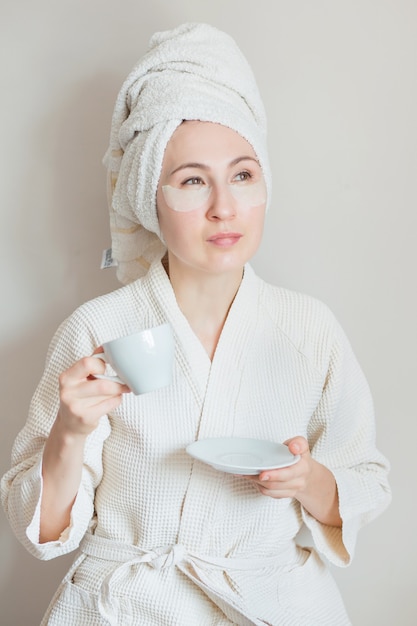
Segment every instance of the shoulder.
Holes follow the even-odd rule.
[[[91,350],[116,337],[127,335],[152,323],[150,311],[154,302],[165,297],[167,290],[167,278],[160,263],[152,265],[147,274],[143,277],[131,283],[113,291],[90,300],[76,308],[72,314],[65,319],[56,332],[49,349],[53,351],[57,344],[61,344],[76,357],[80,354],[88,354]]]
[[[73,358],[87,354],[103,343],[117,336],[131,332],[136,329],[146,308],[141,279],[133,283],[106,294],[99,296],[84,303],[75,309],[60,325],[54,336],[50,346],[50,352],[59,344],[73,354]]]
[[[297,328],[302,328],[314,331],[334,330],[337,323],[334,315],[328,306],[320,300],[310,295],[302,293],[289,289],[272,285],[260,279],[260,301],[264,310],[271,319],[285,331],[289,333],[293,332]]]
[[[301,353],[316,367],[321,370],[328,361],[335,341],[341,329],[333,313],[325,303],[315,297],[282,287],[272,285],[260,279],[259,288],[260,315],[261,323],[267,327],[272,327],[278,335],[297,351]]]
[[[78,322],[82,320],[87,323],[92,322],[96,325],[99,324],[109,325],[121,314],[125,314],[136,305],[138,297],[140,298],[141,288],[139,280],[109,293],[99,296],[84,303],[77,308],[69,317],[67,321],[73,320]]]

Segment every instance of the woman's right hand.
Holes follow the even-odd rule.
[[[93,378],[97,374],[104,374],[105,364],[101,359],[90,357],[83,357],[60,375],[59,379],[60,397],[60,406],[57,419],[60,428],[69,434],[87,436],[97,427],[101,417],[115,409],[122,401],[123,394],[131,391],[128,387],[112,381]],[[102,348],[98,348],[95,353],[103,352]]]

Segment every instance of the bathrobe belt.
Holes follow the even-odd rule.
[[[235,594],[230,590],[226,591],[216,586],[207,574],[208,569],[216,569],[229,572],[236,571],[252,571],[264,569],[281,567],[288,562],[296,563],[301,560],[296,545],[292,544],[273,556],[263,557],[212,557],[197,555],[187,550],[184,546],[179,544],[166,546],[150,550],[143,550],[136,546],[101,537],[87,533],[80,544],[80,550],[85,555],[104,559],[115,562],[115,566],[105,578],[101,587],[98,603],[100,613],[108,622],[112,626],[118,626],[117,610],[112,602],[112,585],[122,572],[137,564],[145,564],[155,569],[163,569],[175,566],[209,597],[225,614],[233,623],[237,623],[241,626],[265,626],[266,622],[250,614],[240,597]]]

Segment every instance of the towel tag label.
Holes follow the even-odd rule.
[[[101,262],[100,269],[106,269],[108,268],[117,266],[117,261],[112,258],[112,250],[113,249],[110,248],[103,250]]]

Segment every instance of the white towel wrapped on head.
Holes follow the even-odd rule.
[[[161,240],[156,207],[156,194],[165,148],[175,129],[185,120],[198,120],[219,123],[236,131],[251,144],[258,158],[264,174],[269,202],[271,194],[271,180],[266,143],[266,118],[263,104],[251,68],[232,38],[214,27],[204,24],[185,24],[173,30],[157,33],[151,38],[148,51],[133,69],[124,83],[117,98],[113,115],[110,144],[104,160],[109,172],[109,203],[113,258],[118,262],[118,277],[124,284],[144,274],[154,259],[163,256],[165,247]]]

